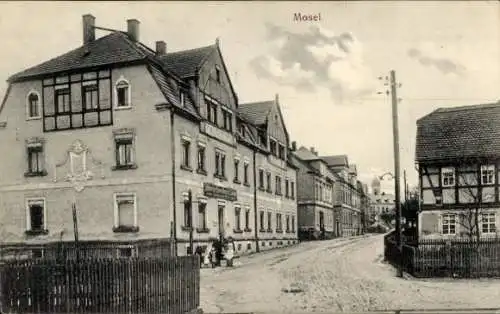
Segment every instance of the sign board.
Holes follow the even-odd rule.
[[[204,195],[211,198],[218,198],[223,199],[229,201],[236,201],[237,199],[237,193],[235,189],[219,186],[216,185],[211,183],[204,183]]]

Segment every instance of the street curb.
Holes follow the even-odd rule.
[[[184,313],[186,314],[204,314],[203,310],[201,308],[197,308],[187,312]]]

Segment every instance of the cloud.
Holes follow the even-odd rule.
[[[250,61],[250,66],[258,77],[272,81],[284,86],[288,86],[304,92],[314,92],[321,88],[327,89],[337,103],[372,93],[374,89],[374,76],[364,63],[363,56],[363,48],[360,42],[350,33],[335,34],[329,30],[316,26],[311,26],[306,33],[297,33],[273,24],[266,24],[267,34],[266,39],[270,46],[269,54],[258,56]]]
[[[425,54],[420,50],[416,48],[412,48],[408,50],[408,56],[413,59],[417,60],[421,65],[429,67],[434,67],[442,73],[445,74],[452,74],[462,76],[465,74],[466,68],[459,63],[446,58],[437,58],[431,57]]]

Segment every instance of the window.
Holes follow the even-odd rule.
[[[267,228],[268,232],[271,232],[272,230],[272,214],[273,213],[269,212],[267,214]]]
[[[85,111],[92,111],[98,109],[98,89],[96,84],[94,84],[90,85],[82,86],[82,94],[83,106],[85,109]]]
[[[206,100],[207,110],[207,120],[212,123],[216,125],[217,125],[217,105],[214,103],[208,100]]]
[[[282,231],[282,215],[279,213],[277,213],[276,216],[276,231]]]
[[[28,118],[39,118],[40,116],[40,99],[39,95],[35,92],[30,92],[28,96],[27,103]]]
[[[55,101],[56,113],[60,114],[63,113],[70,113],[70,89],[68,88],[63,88],[55,90]]]
[[[250,209],[246,209],[245,212],[245,230],[248,231],[250,230]]]
[[[271,183],[271,174],[269,171],[266,175],[267,181],[267,187],[266,191],[270,193],[272,192]]]
[[[446,235],[452,235],[456,234],[456,215],[454,214],[443,214],[442,219],[442,233]]]
[[[295,232],[295,216],[292,216],[291,219],[291,232]]]
[[[183,139],[182,142],[182,162],[181,167],[185,169],[190,169],[190,148],[191,144],[190,141]]]
[[[259,188],[263,190],[264,190],[264,171],[263,169],[259,169]]]
[[[265,132],[266,131],[258,130],[259,141],[261,145],[267,148],[267,137]]]
[[[495,174],[494,176],[495,170],[495,166],[493,165],[482,165],[481,168],[481,183],[484,185],[494,184],[495,180]]]
[[[223,118],[223,128],[228,131],[231,132],[232,130],[232,113],[229,111],[225,109],[222,110]]]
[[[135,194],[115,194],[115,219],[114,232],[131,232],[138,231],[137,220],[137,209],[136,198]]]
[[[264,211],[260,211],[260,230],[263,231],[264,231],[265,227],[263,226],[265,226],[264,221]]]
[[[454,168],[450,167],[446,168],[442,168],[441,172],[442,176],[442,185],[446,187],[447,186],[454,186],[455,184],[455,172]]]
[[[281,193],[281,178],[280,176],[276,176],[275,181],[276,186],[275,188],[275,192],[277,195],[281,195],[282,191]]]
[[[216,150],[215,155],[215,176],[221,179],[225,179],[225,158],[226,158],[225,154],[220,151]]]
[[[206,203],[202,202],[199,202],[198,207],[198,226],[199,230],[205,230],[207,229],[206,214]]]
[[[244,173],[243,171],[244,179],[244,183],[245,185],[249,185],[249,181],[248,172],[249,165],[248,162],[244,162]]]
[[[286,215],[286,232],[290,232],[290,216],[288,215]]]
[[[183,108],[185,105],[185,99],[186,97],[184,92],[180,92],[180,104]]]
[[[236,231],[240,231],[241,229],[241,208],[237,207],[235,207],[235,229]]]
[[[270,140],[270,149],[271,153],[273,156],[277,156],[277,144],[275,140],[271,139]]]
[[[239,183],[240,182],[239,179],[239,161],[240,160],[236,159],[234,161],[234,181],[235,183]]]
[[[285,150],[285,146],[281,144],[279,144],[279,146],[278,157],[283,160],[286,160]]]
[[[287,179],[285,179],[285,195],[288,199],[289,195],[289,180]]]
[[[116,169],[129,169],[135,167],[133,141],[133,137],[125,137],[121,138],[115,138],[116,162]]]
[[[122,79],[117,82],[116,87],[116,107],[119,108],[124,108],[129,107],[131,106],[130,99],[130,88],[129,84],[126,80]]]
[[[25,175],[28,176],[42,176],[47,174],[44,168],[44,156],[43,147],[42,143],[36,143],[27,147],[27,151],[28,159],[28,167],[27,171]]]
[[[198,147],[198,171],[201,172],[205,173],[206,172],[205,165],[205,147],[200,145]]]
[[[496,224],[495,213],[483,213],[481,223],[482,221],[482,233],[495,233],[496,231]]]
[[[192,204],[187,200],[185,200],[184,203],[184,227],[189,228],[193,227],[192,226],[192,207],[191,209]]]
[[[295,186],[294,182],[291,182],[291,189],[290,187],[291,198],[294,199],[295,195]]]
[[[27,232],[35,234],[46,233],[46,216],[45,199],[32,199],[27,201],[27,214],[28,218],[27,223]]]
[[[216,80],[219,84],[221,81],[221,75],[220,70],[217,66],[215,69],[216,76]]]

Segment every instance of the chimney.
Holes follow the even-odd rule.
[[[278,104],[279,104],[279,94],[276,93],[275,96],[275,103]]]
[[[135,41],[139,41],[139,30],[140,22],[136,19],[130,19],[128,20],[127,21],[127,32],[131,40]]]
[[[156,41],[156,55],[158,56],[162,56],[166,55],[166,48],[167,50],[166,43],[163,41]]]
[[[95,40],[95,17],[90,14],[86,14],[82,16],[83,28],[83,44],[86,44],[91,42]]]
[[[291,146],[291,151],[296,151],[297,149],[297,145],[296,141],[292,141]]]
[[[314,147],[311,147],[310,149],[311,153],[314,153],[312,154],[317,155],[317,152],[316,152]]]

